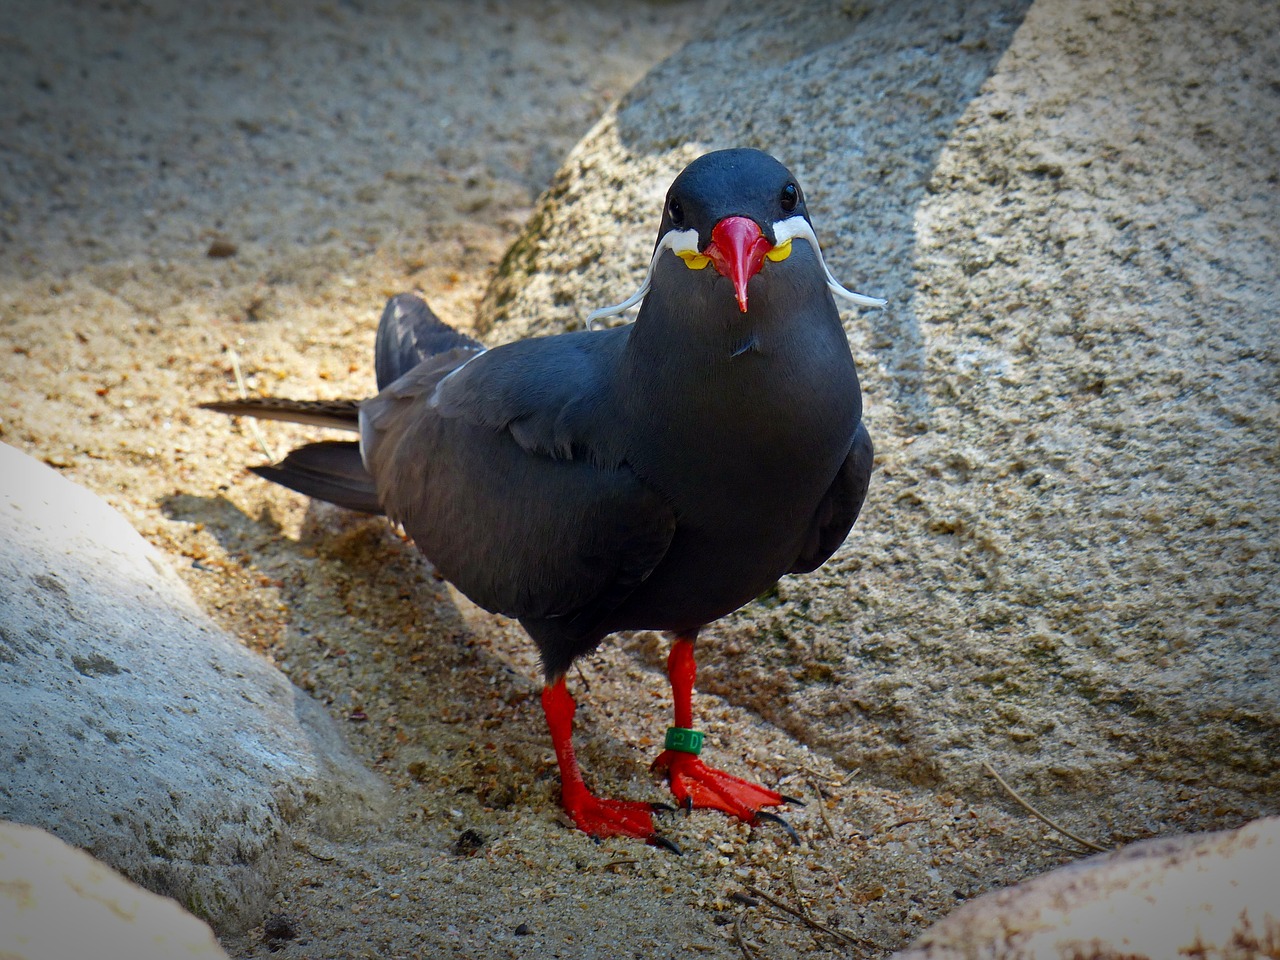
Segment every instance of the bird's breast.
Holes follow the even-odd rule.
[[[844,357],[819,354],[818,359],[748,353],[673,376],[671,386],[651,389],[642,399],[628,434],[635,439],[632,466],[674,504],[682,523],[727,535],[748,526],[780,536],[791,528],[806,524],[846,455],[862,411],[858,383],[846,345]]]

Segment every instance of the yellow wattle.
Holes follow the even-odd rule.
[[[792,240],[789,239],[774,247],[765,253],[765,257],[771,261],[776,262],[784,260],[790,256]]]
[[[687,250],[685,251],[680,251],[676,254],[683,259],[686,264],[690,269],[699,270],[703,269],[711,262],[710,258],[693,250]]]

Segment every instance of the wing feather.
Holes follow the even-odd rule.
[[[794,573],[806,573],[815,569],[827,560],[844,541],[857,518],[865,499],[872,470],[874,452],[873,445],[865,424],[859,423],[850,450],[834,480],[816,511],[802,550],[789,572]]]
[[[559,621],[584,638],[644,580],[665,554],[675,528],[674,512],[662,497],[638,479],[596,424],[608,423],[608,417],[593,417],[610,356],[597,337],[581,343],[526,340],[478,355],[461,365],[432,357],[360,407],[363,453],[387,516],[400,523],[441,573],[481,607],[516,618]]]

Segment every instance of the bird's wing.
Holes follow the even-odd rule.
[[[466,421],[475,425],[509,432],[523,450],[560,459],[587,458],[613,467],[622,458],[621,448],[596,413],[607,380],[625,343],[625,327],[607,331],[570,333],[552,338],[533,338],[504,345],[475,358],[439,381],[430,401],[441,417]]]
[[[474,356],[462,367],[430,359],[361,406],[361,434],[365,459],[388,517],[400,522],[440,572],[480,606],[517,618],[575,617],[585,631],[625,598],[649,574],[665,553],[675,529],[674,511],[592,432],[593,387],[609,357],[594,346],[570,338],[549,349],[545,341],[524,341]]]
[[[806,573],[815,569],[827,560],[845,539],[857,518],[866,496],[873,462],[873,445],[865,425],[860,423],[855,434],[850,450],[815,514],[801,551],[789,573]]]
[[[413,293],[403,293],[390,298],[385,307],[378,326],[375,344],[375,371],[379,391],[384,388],[427,358],[459,348],[470,351],[480,351],[484,348],[479,342],[453,329],[438,318],[423,299]]]

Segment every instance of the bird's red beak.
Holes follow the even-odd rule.
[[[750,279],[760,271],[765,256],[773,247],[764,236],[759,225],[749,217],[731,216],[723,219],[713,228],[711,241],[703,252],[721,275],[731,280],[741,312],[747,312],[747,286]]]

